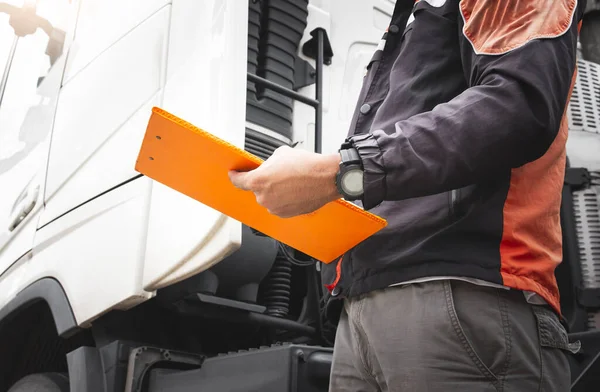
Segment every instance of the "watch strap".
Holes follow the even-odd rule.
[[[339,193],[347,200],[351,201],[355,200],[360,199],[360,196],[353,196],[346,193],[341,185],[341,179],[346,173],[352,169],[362,169],[363,167],[360,155],[357,150],[351,143],[345,142],[341,147],[339,151],[341,160],[338,172],[336,176],[335,182]]]
[[[353,147],[349,147],[351,148],[340,149],[341,161],[344,165],[359,164],[361,163],[361,159],[359,154],[357,150]]]

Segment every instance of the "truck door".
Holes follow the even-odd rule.
[[[55,107],[64,67],[65,39],[66,35],[64,27],[69,16],[70,0],[0,0],[0,232],[0,274],[31,249],[36,228],[36,214],[41,208],[49,139],[52,128]]]

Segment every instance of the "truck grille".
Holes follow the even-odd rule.
[[[577,80],[572,95],[569,106],[569,129],[572,131],[583,131],[595,133],[600,133],[600,126],[599,122],[600,114],[600,65],[581,59],[577,61],[578,69]]]
[[[245,150],[265,160],[272,155],[277,148],[289,144],[280,140],[255,130],[246,127]]]
[[[247,69],[249,73],[257,75],[292,90],[295,84],[297,55],[299,44],[307,24],[308,12],[308,0],[249,0],[248,33],[248,60]],[[271,90],[266,90],[248,81],[247,86],[247,120],[276,132],[288,138],[292,138],[293,100]]]
[[[600,185],[595,185],[589,188],[573,192],[573,198],[576,226],[578,241],[579,255],[581,266],[583,288],[600,288]],[[588,313],[588,327],[593,328],[600,328],[600,312],[593,311]],[[594,177],[600,178],[600,171],[591,172]]]

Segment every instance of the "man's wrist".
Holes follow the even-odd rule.
[[[333,201],[341,198],[342,196],[338,191],[335,181],[337,174],[339,170],[339,165],[341,161],[341,156],[337,153],[331,154],[322,155],[322,163],[321,172],[323,173],[324,183],[324,188],[326,192],[328,200]]]

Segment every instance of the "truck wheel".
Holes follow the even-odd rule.
[[[24,377],[11,387],[11,389],[7,392],[69,392],[69,380],[67,374],[57,373],[42,373],[38,374],[34,374]]]

